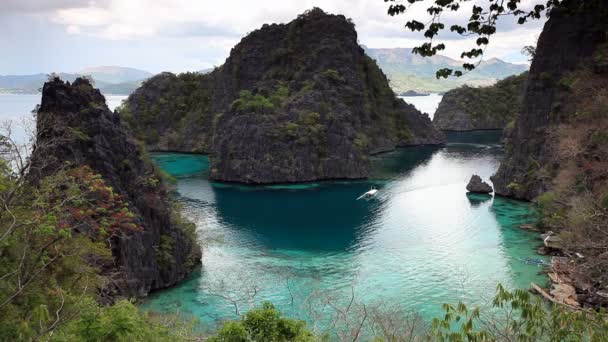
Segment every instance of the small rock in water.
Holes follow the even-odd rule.
[[[481,177],[477,175],[473,175],[470,180],[466,188],[469,192],[478,193],[488,194],[492,192],[493,192],[493,188],[487,183],[483,181],[482,181]]]

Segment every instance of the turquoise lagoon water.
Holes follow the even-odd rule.
[[[142,306],[145,310],[181,313],[197,317],[204,327],[212,329],[220,320],[237,318],[235,303],[241,313],[263,301],[271,301],[288,315],[317,323],[332,314],[327,310],[319,312],[306,309],[330,298],[337,303],[348,303],[353,293],[356,303],[390,305],[419,314],[428,320],[441,313],[441,304],[462,300],[472,305],[487,306],[499,282],[510,288],[526,288],[530,282],[545,283],[545,277],[539,274],[540,268],[522,262],[521,258],[539,258],[534,252],[539,243],[534,234],[516,228],[519,224],[534,221],[534,215],[528,204],[501,198],[467,195],[464,186],[473,172],[487,179],[497,169],[502,151],[498,143],[499,133],[491,132],[450,134],[450,143],[441,148],[425,147],[409,148],[374,157],[373,180],[350,182],[327,182],[294,185],[256,186],[229,185],[210,182],[206,177],[207,157],[187,154],[154,154],[154,159],[164,170],[178,177],[176,196],[184,206],[185,215],[196,222],[203,250],[202,269],[177,287],[153,293]],[[369,201],[355,199],[373,185],[380,189],[377,198]]]

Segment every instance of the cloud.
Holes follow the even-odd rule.
[[[67,25],[87,26],[94,29],[89,32],[111,39],[132,39],[144,36],[172,34],[196,35],[207,36],[219,33],[231,35],[237,33],[241,35],[260,27],[263,23],[287,22],[305,10],[317,6],[331,13],[341,13],[353,19],[361,31],[367,35],[399,36],[420,35],[406,32],[402,25],[409,19],[414,18],[424,22],[429,16],[425,9],[433,2],[427,1],[413,5],[405,15],[393,17],[387,15],[388,6],[384,1],[376,0],[241,0],[226,1],[208,0],[108,0],[101,2],[91,2],[86,6],[81,6],[87,2],[72,0],[61,0],[62,6],[56,10],[52,18],[55,22]],[[488,2],[485,0],[464,3],[460,11],[456,12],[447,11],[442,18],[448,28],[453,23],[462,23],[468,16],[475,2]],[[503,18],[499,22],[499,29],[503,31],[517,30],[518,26],[512,18]],[[537,0],[525,0],[521,3],[524,9],[531,7]],[[71,1],[79,4],[72,8],[65,8]]]
[[[234,0],[227,1],[203,0],[0,0],[0,12],[21,12],[37,16],[61,28],[72,39],[82,38],[86,44],[108,46],[138,46],[158,54],[157,50],[163,49],[163,60],[159,64],[165,63],[173,68],[180,63],[187,63],[187,67],[207,67],[221,64],[231,49],[243,36],[267,23],[287,23],[306,10],[316,6],[330,13],[340,13],[354,20],[361,43],[371,47],[412,47],[425,41],[421,32],[411,33],[404,28],[405,21],[415,18],[420,21],[428,17],[426,9],[434,0],[417,3],[404,15],[393,17],[387,15],[388,3],[381,0]],[[498,23],[499,34],[495,36],[487,50],[486,58],[495,57],[519,60],[519,50],[525,45],[533,44],[540,33],[543,21],[536,21],[524,26],[517,25],[513,17],[503,17]],[[443,54],[458,58],[461,52],[475,46],[473,41],[448,32],[441,35],[448,48]],[[453,23],[464,24],[470,13],[470,9],[475,2],[487,4],[487,0],[473,0],[463,3],[463,8],[457,12],[447,12],[442,18],[448,28]],[[523,8],[529,8],[541,0],[522,0]]]
[[[68,25],[66,28],[66,32],[70,34],[80,34],[81,32],[80,27],[76,25]]]
[[[108,5],[106,0],[45,0],[2,0],[0,3],[0,13],[21,12],[32,12],[36,13],[54,11],[54,10],[70,8],[81,8],[94,6],[97,7],[104,7]]]

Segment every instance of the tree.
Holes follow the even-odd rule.
[[[576,6],[578,1],[564,0],[536,0],[536,5],[527,10],[522,8],[521,0],[489,0],[485,1],[476,1],[471,10],[471,14],[467,21],[461,25],[456,24],[449,27],[449,32],[454,32],[462,36],[475,38],[475,47],[467,51],[462,51],[461,58],[470,60],[462,64],[462,70],[456,70],[449,68],[440,69],[436,73],[437,78],[446,78],[450,76],[460,77],[465,73],[474,69],[482,61],[485,50],[489,44],[491,38],[497,31],[497,22],[501,17],[508,16],[515,17],[518,24],[522,25],[530,20],[541,19],[543,12],[550,16],[550,11],[557,7]],[[427,11],[431,16],[431,21],[424,23],[414,19],[407,21],[405,27],[413,32],[421,32],[428,41],[414,48],[412,52],[425,57],[432,56],[445,49],[446,45],[442,42],[434,43],[437,36],[447,28],[441,19],[443,12],[455,12],[461,10],[464,4],[471,0],[434,0],[432,5],[428,6]],[[406,0],[407,4],[403,4],[401,0],[383,0],[392,3],[388,9],[388,14],[392,16],[405,14],[411,7],[427,0]]]
[[[536,47],[531,45],[527,45],[522,48],[521,53],[522,54],[529,57],[529,61],[531,61],[534,59],[536,52]]]
[[[112,262],[110,250],[110,239],[125,231],[142,229],[135,222],[126,204],[104,181],[87,166],[76,167],[69,165],[55,174],[42,179],[36,188],[24,176],[29,166],[29,159],[23,161],[9,135],[0,136],[2,156],[0,163],[0,254],[2,261],[0,268],[0,310],[4,313],[0,325],[0,336],[16,340],[34,340],[51,335],[60,327],[72,321],[81,314],[85,300],[95,295],[100,282],[97,269]]]
[[[245,314],[240,321],[233,321],[225,323],[215,336],[211,337],[206,341],[217,342],[240,342],[255,341],[278,342],[290,341],[303,342],[312,342],[316,340],[314,336],[306,327],[305,322],[291,319],[283,317],[279,311],[270,302],[264,302],[261,308],[254,309]]]

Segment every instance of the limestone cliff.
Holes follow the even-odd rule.
[[[149,149],[211,153],[211,178],[222,181],[254,183],[300,182],[327,179],[354,179],[368,177],[370,169],[369,155],[403,146],[443,143],[443,134],[434,128],[428,117],[396,97],[388,84],[388,79],[357,43],[357,34],[352,23],[342,15],[329,15],[318,9],[313,9],[287,24],[266,25],[243,38],[232,50],[225,64],[208,74],[162,74],[149,80],[131,96],[121,113],[139,138],[145,141]]]
[[[492,177],[496,194],[535,201],[541,213],[540,229],[558,234],[559,248],[572,259],[565,263],[556,262],[552,270],[557,276],[552,277],[557,283],[550,293],[558,293],[558,287],[574,285],[576,289],[575,300],[583,305],[608,307],[608,256],[606,252],[608,245],[608,176],[608,9],[608,2],[602,0],[564,1],[563,6],[553,9],[540,37],[530,72],[522,110],[514,129],[507,135],[506,156],[496,175]]]
[[[505,129],[507,125],[515,120],[520,109],[528,73],[526,72],[517,76],[512,76],[498,82],[492,86],[475,88],[467,86],[463,86],[449,91],[444,95],[434,116],[433,122],[438,129],[450,131],[463,131],[493,129]]]
[[[571,2],[570,8],[558,8],[554,9],[540,36],[535,56],[531,67],[521,113],[512,132],[508,135],[507,155],[496,175],[492,179],[497,194],[530,200],[550,189],[552,180],[561,166],[555,161],[556,151],[550,137],[552,128],[574,122],[577,117],[576,109],[567,104],[579,103],[581,98],[571,91],[572,81],[569,76],[576,71],[597,63],[602,53],[601,49],[607,41],[606,3],[593,1],[580,2]],[[579,79],[580,85],[592,80]],[[595,78],[603,78],[603,75],[595,73]],[[592,93],[587,93],[586,97],[592,97]]]
[[[71,84],[56,78],[44,84],[41,105],[37,113],[37,134],[29,178],[35,182],[66,167],[87,165],[96,173],[100,174],[105,182],[128,203],[129,207],[142,231],[132,231],[110,241],[115,265],[106,265],[103,274],[108,280],[101,296],[110,301],[117,296],[144,297],[149,291],[173,285],[190,273],[200,261],[200,249],[195,240],[193,226],[181,221],[178,213],[174,212],[167,198],[166,188],[154,167],[146,158],[145,151],[128,136],[121,124],[119,116],[111,112],[106,105],[104,96],[85,79],[77,79]]]

